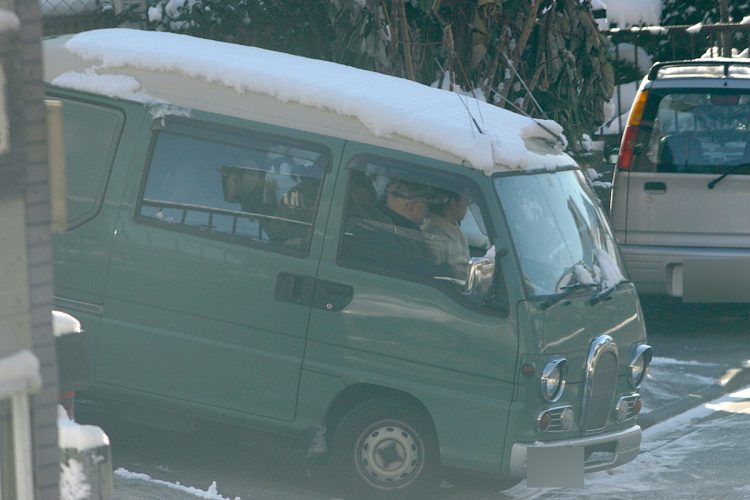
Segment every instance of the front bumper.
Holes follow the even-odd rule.
[[[620,245],[630,276],[640,294],[668,295],[681,298],[686,302],[750,302],[750,249],[742,248],[715,248],[667,247],[643,245]]]
[[[527,453],[529,448],[561,447],[584,447],[584,455],[588,457],[584,463],[584,472],[592,472],[611,468],[628,462],[634,459],[640,451],[641,429],[637,424],[625,430],[573,439],[532,443],[516,443],[512,445],[510,460],[510,475],[519,478],[526,478]]]

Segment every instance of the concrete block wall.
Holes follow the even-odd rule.
[[[30,347],[40,361],[43,387],[31,400],[32,437],[35,495],[36,500],[59,499],[60,454],[57,439],[58,370],[50,314],[53,296],[52,253],[50,223],[49,184],[46,137],[46,118],[43,101],[41,39],[42,33],[42,21],[38,0],[6,0],[6,8],[14,9],[21,23],[21,28],[10,37],[0,40],[0,54],[7,63],[6,72],[8,83],[6,91],[11,125],[10,136],[11,151],[0,159],[0,199],[23,195],[26,221],[25,234],[30,332],[19,332],[19,335],[28,335]]]

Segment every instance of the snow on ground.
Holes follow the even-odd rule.
[[[711,363],[701,362],[693,360],[679,360],[671,358],[659,357],[653,357],[651,364],[652,367],[657,366],[672,366],[676,365],[685,366],[703,366],[707,367],[720,366],[715,363]]]
[[[603,0],[607,8],[607,19],[621,28],[646,24],[657,25],[660,23],[662,7],[662,0]]]
[[[596,132],[596,136],[607,135],[619,135],[626,127],[630,109],[637,93],[640,83],[639,81],[634,81],[615,86],[611,100],[612,112],[612,117],[603,124]]]
[[[217,483],[214,480],[207,490],[201,490],[197,488],[182,485],[178,482],[174,483],[151,478],[149,475],[145,474],[131,472],[123,468],[119,468],[114,471],[115,475],[125,479],[143,481],[151,484],[165,487],[175,491],[189,494],[195,497],[211,500],[229,500],[229,497],[225,497],[218,493]],[[240,497],[235,497],[234,500],[241,500]]]
[[[436,148],[464,159],[479,170],[492,171],[497,164],[506,168],[554,168],[556,160],[527,151],[525,140],[536,138],[559,143],[559,151],[566,143],[560,125],[550,120],[533,120],[474,98],[434,88],[404,79],[333,63],[250,47],[161,32],[149,32],[126,29],[106,29],[77,34],[66,43],[66,49],[92,64],[89,77],[104,70],[127,66],[140,69],[174,74],[231,87],[239,93],[253,92],[268,95],[284,102],[293,102],[357,118],[377,137],[398,135]],[[96,85],[98,93],[106,93],[101,79],[91,85],[79,74],[66,76],[66,84],[89,91]],[[120,80],[110,83],[133,93],[142,92],[133,83]]]
[[[613,49],[613,53],[616,54],[616,59],[620,61],[625,61],[637,66],[641,74],[645,74],[650,69],[654,62],[650,54],[642,47],[637,46],[631,43],[626,43],[618,43]]]

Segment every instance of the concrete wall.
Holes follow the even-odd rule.
[[[10,151],[0,154],[0,221],[0,225],[15,223],[10,232],[3,232],[2,237],[15,240],[14,245],[21,255],[0,253],[0,264],[10,264],[14,270],[15,284],[10,292],[0,296],[0,301],[6,304],[7,319],[0,336],[7,338],[9,343],[30,348],[40,362],[43,381],[42,389],[31,398],[31,414],[35,497],[40,500],[59,498],[59,467],[60,453],[57,443],[58,370],[50,316],[52,304],[52,257],[49,194],[49,172],[47,164],[46,123],[43,101],[41,50],[42,23],[38,0],[0,0],[0,7],[15,12],[21,23],[20,29],[0,35],[0,52],[6,75],[7,112],[10,126]],[[9,353],[1,350],[12,349],[11,345],[0,345],[0,357]]]

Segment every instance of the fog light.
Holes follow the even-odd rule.
[[[575,418],[575,412],[570,408],[566,408],[561,415],[560,421],[562,430],[565,431],[572,429]]]
[[[618,403],[616,407],[616,416],[617,420],[621,422],[625,420],[628,416],[628,403],[625,399],[621,399]]]
[[[551,421],[551,415],[549,411],[544,411],[538,419],[538,426],[540,431],[545,432],[549,429]]]

